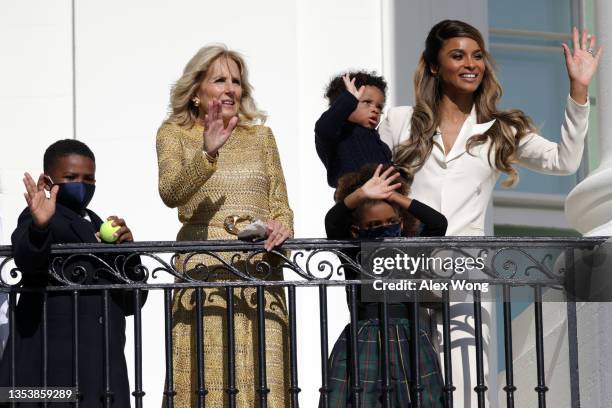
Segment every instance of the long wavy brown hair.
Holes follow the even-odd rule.
[[[402,169],[410,181],[414,176],[415,172],[421,167],[433,149],[433,138],[440,123],[440,103],[442,96],[442,86],[439,76],[432,74],[432,68],[439,67],[438,55],[446,40],[457,37],[466,37],[476,41],[482,51],[485,67],[482,81],[474,95],[478,124],[496,119],[494,125],[483,134],[471,136],[466,145],[468,154],[472,148],[489,140],[491,141],[488,153],[489,164],[507,175],[507,179],[501,184],[505,187],[510,187],[518,183],[518,173],[513,165],[519,140],[536,129],[531,119],[518,109],[498,110],[497,105],[502,95],[502,89],[497,79],[493,60],[486,50],[481,33],[474,27],[464,22],[455,20],[444,20],[433,26],[427,37],[425,47],[417,67],[414,77],[415,104],[411,120],[410,137],[396,148],[394,156],[396,165]],[[494,156],[494,164],[490,162]]]

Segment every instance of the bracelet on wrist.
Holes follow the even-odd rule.
[[[207,151],[203,151],[203,153],[206,159],[212,164],[216,163],[218,158],[218,152],[213,156],[208,153]]]

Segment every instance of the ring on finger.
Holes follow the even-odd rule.
[[[588,48],[587,51],[589,53],[592,55],[594,55],[594,51],[593,48]]]

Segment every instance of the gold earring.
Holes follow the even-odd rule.
[[[200,101],[198,98],[195,98],[191,101],[193,101],[195,106],[198,107],[199,107]]]

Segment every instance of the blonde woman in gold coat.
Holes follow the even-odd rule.
[[[255,105],[244,59],[224,46],[203,46],[189,62],[171,92],[171,114],[158,130],[157,139],[160,196],[167,206],[178,209],[179,220],[183,225],[176,238],[180,241],[236,239],[224,226],[225,219],[232,216],[249,217],[264,221],[267,227],[264,246],[267,251],[283,243],[293,232],[293,214],[288,204],[285,182],[274,137],[270,129],[262,124],[266,117]],[[175,290],[173,301],[173,342],[175,407],[197,406],[196,307],[195,289]],[[227,407],[227,387],[226,294],[224,288],[204,290],[204,335],[203,339],[206,407]],[[235,288],[235,347],[237,406],[251,408],[257,405],[257,308],[254,289]],[[284,408],[287,400],[288,380],[287,311],[283,288],[271,288],[265,290],[266,310],[265,326],[268,403],[269,408]],[[183,254],[177,261],[177,270],[189,270],[200,264],[207,265],[209,273],[220,263],[208,255],[199,255],[189,258]],[[237,280],[231,273],[222,272],[207,280]],[[275,271],[267,279],[282,279],[282,271]],[[231,254],[222,255],[229,263]],[[201,274],[200,279],[207,279],[203,270]],[[249,272],[256,269],[250,263]]]

